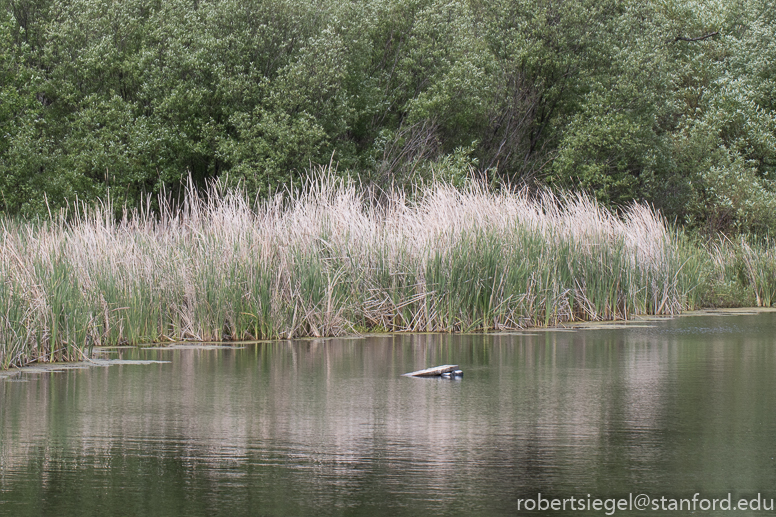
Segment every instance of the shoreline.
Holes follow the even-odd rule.
[[[410,334],[415,335],[529,335],[537,335],[542,332],[570,332],[588,330],[616,330],[625,328],[642,327],[646,323],[663,321],[677,318],[707,316],[727,316],[752,315],[776,312],[776,307],[739,307],[735,308],[714,308],[693,310],[681,314],[660,316],[640,315],[627,320],[616,320],[567,323],[548,327],[530,327],[517,331],[464,332],[456,333],[434,332],[420,332],[370,333],[332,337],[302,337],[290,339],[292,341],[350,340],[361,340],[376,337],[390,337]],[[106,359],[92,356],[88,361],[60,362],[32,364],[23,367],[0,370],[0,381],[6,381],[30,372],[38,374],[64,372],[69,370],[118,365],[142,365],[168,363],[170,361]],[[107,345],[96,348],[93,352],[97,355],[123,349],[168,350],[203,350],[244,349],[248,345],[256,345],[266,343],[274,343],[287,340],[265,340],[230,342],[217,342],[213,341],[199,342],[188,341],[166,344],[154,343],[134,345]]]

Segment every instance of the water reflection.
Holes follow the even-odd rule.
[[[776,419],[773,415],[776,317],[772,314],[671,319],[642,328],[470,336],[424,335],[276,342],[222,350],[121,350],[122,358],[166,360],[164,364],[111,366],[23,376],[24,382],[0,381],[0,514],[288,515],[331,514],[515,514],[515,499],[540,493],[559,496],[595,494],[611,496],[637,492],[682,496],[705,490],[710,496],[770,491],[775,479]],[[400,374],[428,366],[459,363],[466,375],[462,381],[400,378]]]

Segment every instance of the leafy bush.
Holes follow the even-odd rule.
[[[611,208],[635,200],[651,202],[670,218],[707,232],[772,232],[774,223],[767,215],[776,167],[776,58],[774,0],[690,2],[682,0],[369,0],[361,2],[278,0],[128,0],[116,3],[93,0],[0,0],[0,210],[14,214],[40,214],[79,200],[114,199],[139,207],[146,193],[185,195],[182,178],[191,177],[200,188],[213,178],[227,178],[256,196],[303,184],[310,170],[334,160],[340,173],[380,186],[410,185],[455,169],[462,160],[496,183],[585,190]]]

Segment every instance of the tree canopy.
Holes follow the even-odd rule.
[[[90,202],[107,196],[134,207],[148,194],[176,191],[187,176],[201,186],[214,177],[258,195],[301,182],[315,165],[337,162],[337,171],[383,187],[436,179],[457,182],[471,171],[497,185],[516,184],[588,191],[603,203],[615,207],[635,200],[651,202],[671,218],[709,232],[769,232],[776,229],[776,29],[774,0],[317,0],[0,0],[0,210],[10,214],[34,215],[78,199]]]

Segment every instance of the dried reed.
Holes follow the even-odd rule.
[[[648,207],[636,204],[619,217],[582,195],[530,197],[526,192],[493,192],[479,185],[460,190],[441,185],[421,189],[409,200],[397,191],[381,204],[368,203],[356,185],[342,183],[324,172],[296,195],[276,196],[253,207],[241,193],[221,191],[216,184],[204,197],[192,190],[179,210],[164,204],[159,217],[146,210],[133,212],[116,222],[111,205],[81,210],[73,217],[60,216],[39,224],[2,221],[0,256],[0,365],[5,368],[30,362],[79,359],[95,345],[187,340],[271,339],[344,334],[363,331],[462,331],[516,328],[578,320],[626,319],[637,313],[674,314],[693,305],[700,261],[689,261],[660,216]]]

